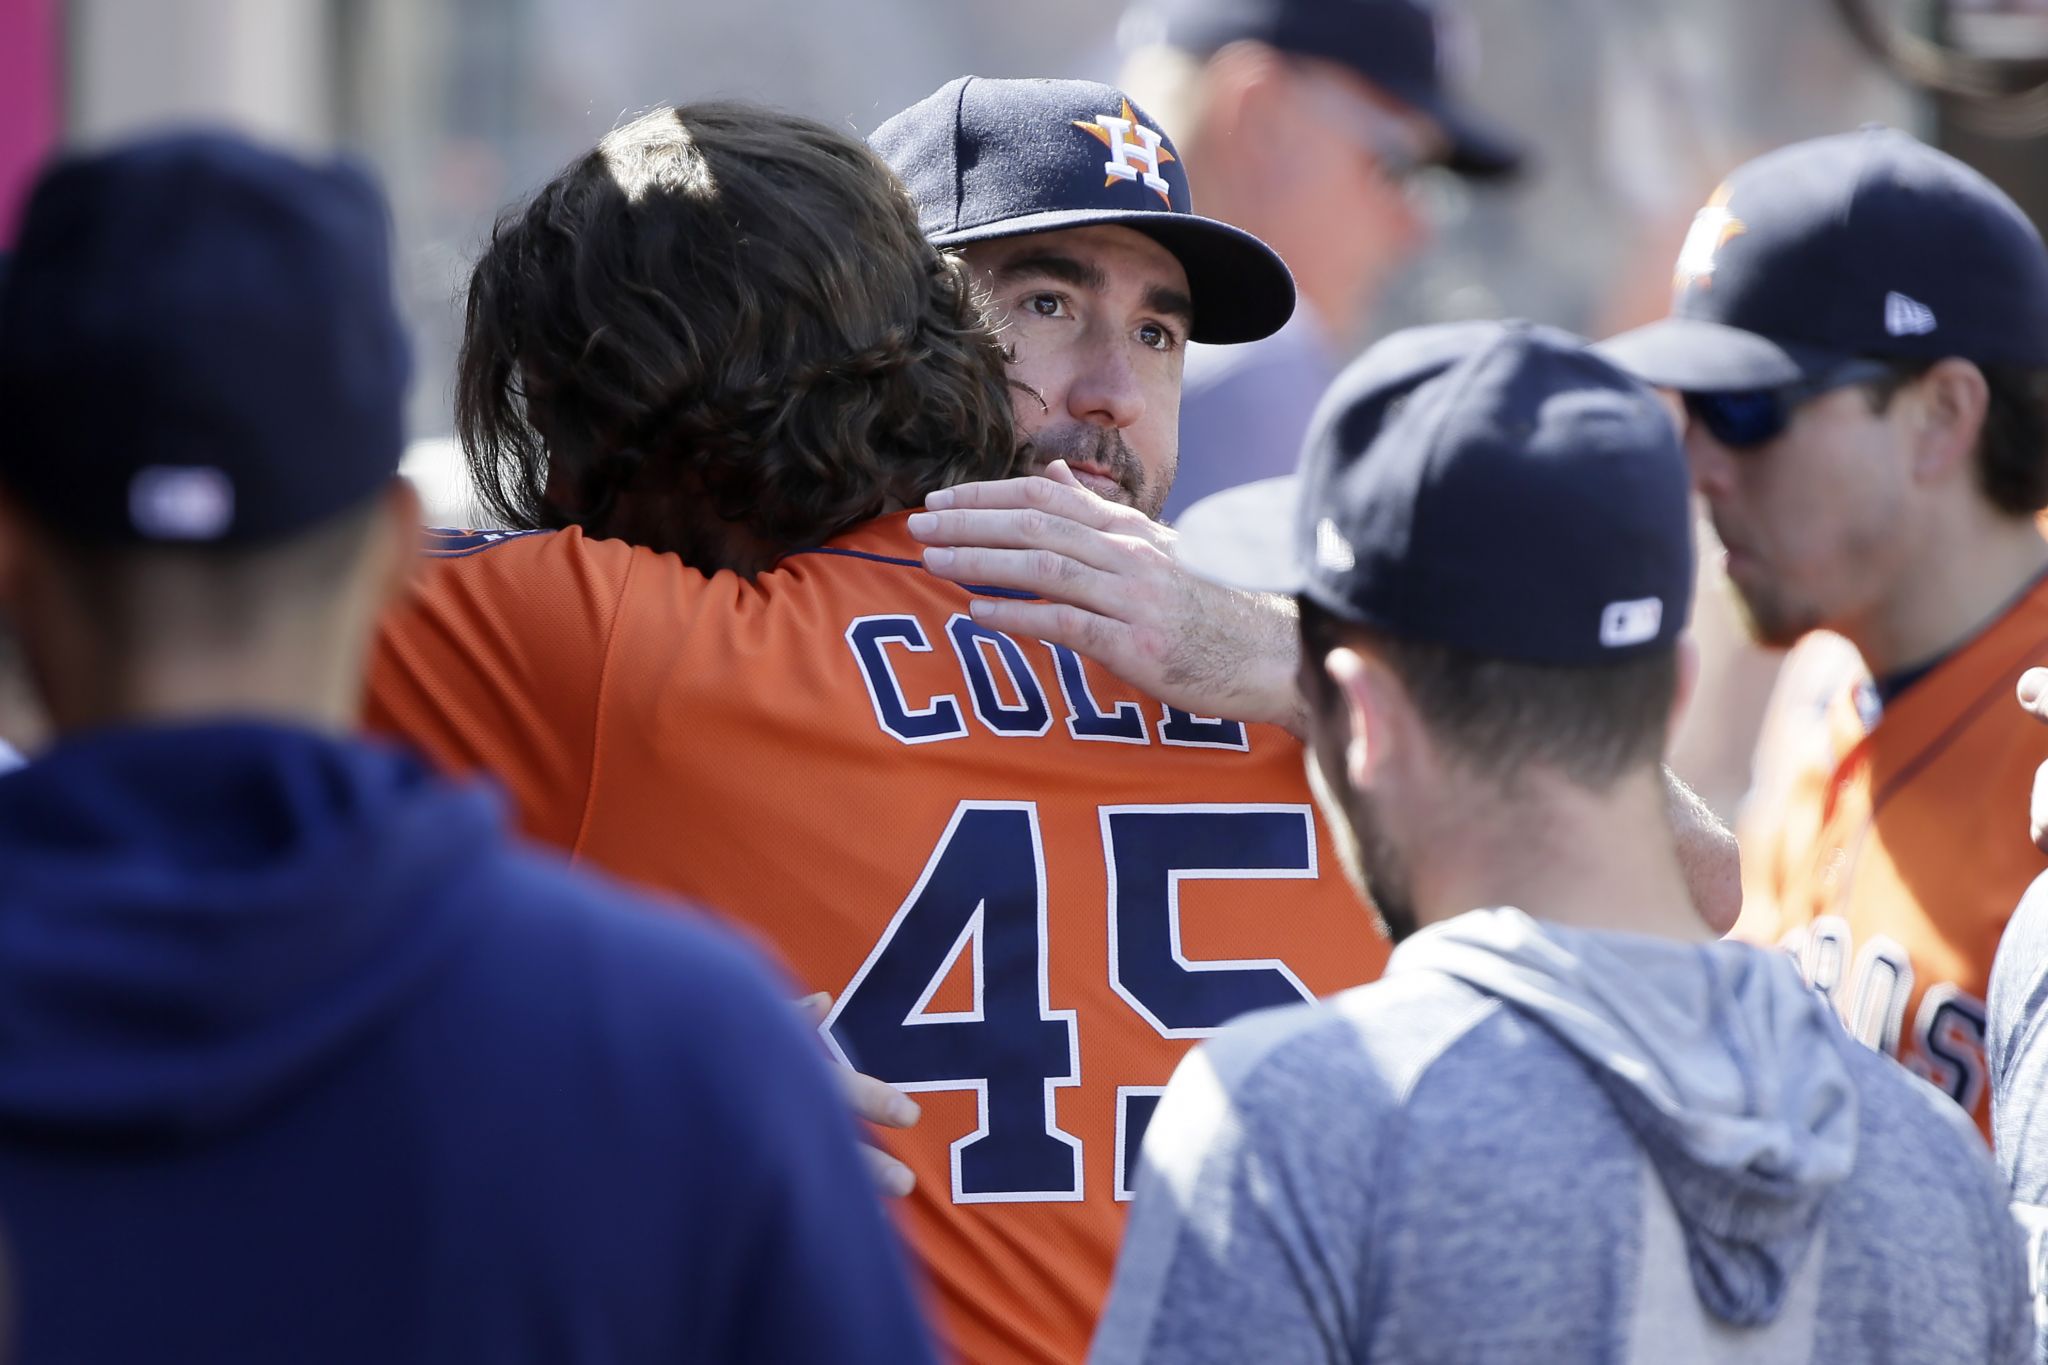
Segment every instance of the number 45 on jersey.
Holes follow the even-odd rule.
[[[828,1043],[846,1064],[908,1091],[971,1090],[977,1095],[978,1128],[950,1149],[955,1202],[1070,1201],[1082,1199],[1081,1142],[1055,1123],[1055,1092],[1080,1082],[1075,1011],[1050,1007],[1045,866],[1037,810],[1033,802],[960,802],[917,882],[823,1024]],[[1181,951],[1177,883],[1182,878],[1314,878],[1317,874],[1313,813],[1307,805],[1102,806],[1111,985],[1123,1000],[1165,1038],[1202,1038],[1249,1010],[1312,999],[1302,982],[1279,961],[1189,961]],[[1131,1111],[1120,1127],[1117,1169],[1127,1171],[1158,1089],[1123,1097]],[[973,1004],[966,1010],[933,1011],[931,1001],[964,955],[970,964]]]

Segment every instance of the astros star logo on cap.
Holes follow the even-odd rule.
[[[1707,204],[1696,216],[1681,249],[1674,273],[1674,288],[1680,291],[1691,287],[1710,288],[1718,254],[1729,240],[1746,232],[1748,227],[1727,208],[1732,191],[1724,184],[1714,192]]]
[[[1110,159],[1104,163],[1105,188],[1113,186],[1119,181],[1141,181],[1171,207],[1170,186],[1159,172],[1161,164],[1177,160],[1172,152],[1164,147],[1162,134],[1141,124],[1126,97],[1121,104],[1120,114],[1099,114],[1092,122],[1076,121],[1072,125],[1098,140],[1109,149]]]

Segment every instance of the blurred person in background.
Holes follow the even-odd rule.
[[[1120,79],[1139,102],[1181,133],[1180,145],[1201,170],[1196,185],[1204,212],[1253,232],[1276,249],[1294,273],[1301,301],[1285,328],[1260,342],[1224,349],[1192,345],[1186,359],[1180,471],[1164,514],[1170,520],[1190,504],[1219,489],[1293,470],[1314,405],[1368,325],[1375,301],[1394,275],[1428,244],[1429,227],[1408,181],[1431,166],[1479,181],[1499,180],[1519,169],[1521,149],[1458,102],[1445,77],[1458,64],[1435,7],[1420,0],[1140,0],[1120,34],[1130,50]]]
[[[898,1247],[861,1169],[851,1125],[810,1038],[757,956],[699,918],[667,912],[516,847],[493,793],[432,778],[415,759],[351,737],[375,619],[418,564],[418,500],[398,472],[409,352],[392,300],[384,202],[350,167],[308,164],[222,134],[161,136],[54,164],[36,185],[0,314],[0,594],[58,737],[35,763],[0,778],[0,1196],[23,1361],[570,1362],[929,1361]]]
[[[1603,348],[1640,377],[1683,394],[1692,474],[1726,552],[1725,575],[1758,642],[1795,649],[1785,674],[1827,681],[1830,694],[1766,725],[1758,787],[1741,820],[1745,896],[1738,936],[1788,947],[1864,1043],[1895,1055],[1989,1127],[1985,994],[2000,933],[2044,861],[2016,820],[2048,738],[2005,703],[2023,669],[2048,653],[2048,548],[2035,519],[2048,500],[2048,247],[2015,204],[1971,168],[1901,133],[1874,126],[1783,148],[1740,166],[1702,209],[1680,251],[1674,316],[1611,340]],[[1843,640],[1858,667],[1843,676]]]
[[[2023,1362],[2032,1354],[2021,1246],[1994,1171],[1962,1112],[1850,1038],[1777,951],[1714,939],[1691,906],[1663,809],[1656,766],[1695,663],[1684,633],[1693,576],[1686,460],[1659,400],[1567,335],[1520,324],[1400,332],[1360,358],[1320,411],[1301,477],[1226,493],[1185,519],[1189,562],[1228,581],[1298,594],[1316,791],[1396,946],[1382,981],[1310,1006],[1268,1011],[1236,1023],[1181,1063],[1146,1136],[1137,1198],[1092,1360],[1106,1365],[1397,1360]],[[1557,526],[1584,532],[1560,551]]]

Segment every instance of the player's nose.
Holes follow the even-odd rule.
[[[1146,399],[1138,371],[1117,338],[1093,339],[1084,349],[1080,371],[1067,393],[1070,415],[1092,424],[1120,429],[1135,425],[1146,413]]]

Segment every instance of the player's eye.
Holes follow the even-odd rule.
[[[1180,344],[1180,339],[1174,331],[1160,323],[1148,322],[1140,325],[1136,334],[1141,343],[1149,348],[1164,352],[1174,351]]]
[[[1067,316],[1067,307],[1065,299],[1059,294],[1046,292],[1028,295],[1024,301],[1024,308],[1038,316],[1049,317]]]

